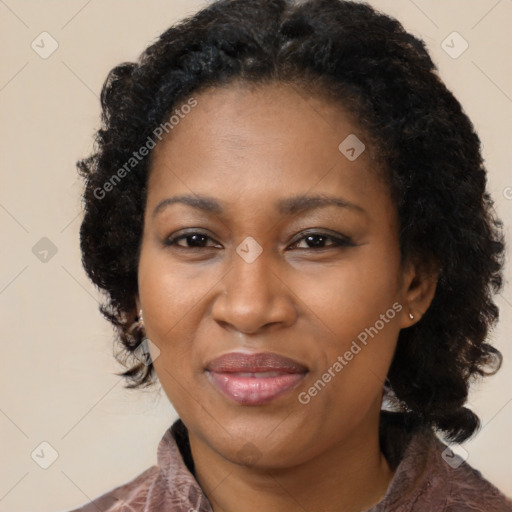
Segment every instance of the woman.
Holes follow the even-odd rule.
[[[479,418],[464,406],[472,380],[499,370],[502,355],[485,340],[499,313],[492,296],[501,289],[504,239],[489,193],[477,135],[458,102],[439,78],[422,41],[407,33],[398,22],[364,4],[341,1],[226,0],[217,2],[166,31],[136,62],[113,68],[102,91],[103,122],[94,154],[78,163],[86,183],[81,240],[84,267],[92,281],[109,294],[101,313],[115,325],[126,358],[128,387],[151,385],[156,375],[179,417],[160,441],[157,465],[79,509],[109,511],[427,511],[512,511],[512,502],[441,442],[462,442],[478,431]]]

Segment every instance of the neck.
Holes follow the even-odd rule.
[[[237,464],[221,456],[189,432],[189,437],[195,465],[196,478],[207,496],[215,512],[228,512],[272,510],[283,512],[295,512],[307,510],[323,511],[340,510],[347,512],[360,512],[370,508],[383,499],[393,474],[380,450],[377,414],[377,421],[368,421],[354,429],[352,434],[316,457],[296,466],[283,468],[268,468],[248,467]]]

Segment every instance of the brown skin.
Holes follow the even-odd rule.
[[[393,474],[379,448],[378,426],[383,387],[400,329],[410,327],[429,306],[435,292],[436,276],[420,273],[413,264],[400,265],[397,212],[384,185],[378,178],[370,146],[352,163],[337,149],[341,141],[354,132],[364,142],[364,135],[348,114],[319,96],[309,96],[295,87],[275,84],[253,89],[237,85],[206,91],[195,96],[198,104],[154,149],[149,182],[138,281],[137,309],[142,308],[146,335],[161,351],[153,364],[162,387],[188,429],[197,478],[216,512],[365,510],[382,500]],[[240,405],[221,395],[206,378],[205,364],[219,355],[238,350],[274,352],[295,359],[310,369],[299,386],[269,403],[257,406]],[[305,405],[298,400],[299,393],[307,390],[346,352],[357,335],[374,324],[396,301],[403,307],[322,390]],[[275,210],[275,201],[298,194],[333,194],[359,206],[366,211],[330,206],[284,216]],[[169,205],[153,218],[153,210],[161,200],[180,194],[207,195],[225,203],[224,214],[208,213],[184,204]],[[264,250],[254,262],[248,264],[235,250],[248,235],[254,238]],[[337,246],[329,239],[308,241],[305,231],[314,228],[314,232],[350,237],[354,246]],[[162,245],[165,239],[183,234],[184,229],[208,235],[209,239],[182,239],[172,246]],[[251,463],[242,458],[250,442],[255,456]]]

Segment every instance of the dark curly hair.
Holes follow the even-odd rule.
[[[108,302],[100,306],[101,313],[113,324],[120,349],[116,355],[125,365],[128,388],[143,387],[155,382],[153,367],[138,363],[133,354],[143,340],[141,332],[129,330],[136,317],[137,274],[151,154],[133,160],[135,153],[154,137],[155,131],[185,99],[210,87],[223,87],[236,81],[250,85],[278,82],[306,88],[353,112],[358,123],[372,142],[399,215],[401,261],[413,260],[425,269],[439,271],[436,293],[429,308],[415,325],[400,331],[396,351],[388,375],[386,390],[413,423],[429,426],[443,433],[448,440],[462,442],[480,427],[478,416],[464,406],[472,380],[496,372],[501,365],[501,353],[485,341],[489,330],[497,321],[500,312],[491,297],[501,289],[505,241],[486,186],[486,172],[480,150],[480,141],[462,107],[440,79],[423,41],[406,32],[399,22],[363,3],[338,0],[219,0],[168,29],[133,62],[123,63],[111,70],[101,91],[102,127],[96,133],[94,154],[78,162],[79,173],[85,179],[84,216],[80,231],[82,261],[89,278],[108,295]]]

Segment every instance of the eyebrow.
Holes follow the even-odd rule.
[[[278,201],[275,206],[277,211],[283,215],[293,215],[301,212],[324,207],[333,206],[351,209],[363,214],[368,214],[361,206],[338,197],[325,194],[318,194],[316,195],[300,195],[282,199]],[[181,203],[206,212],[219,215],[224,213],[224,208],[221,202],[212,197],[199,195],[181,195],[170,197],[160,201],[153,211],[153,218],[160,212],[167,207],[173,204]]]

